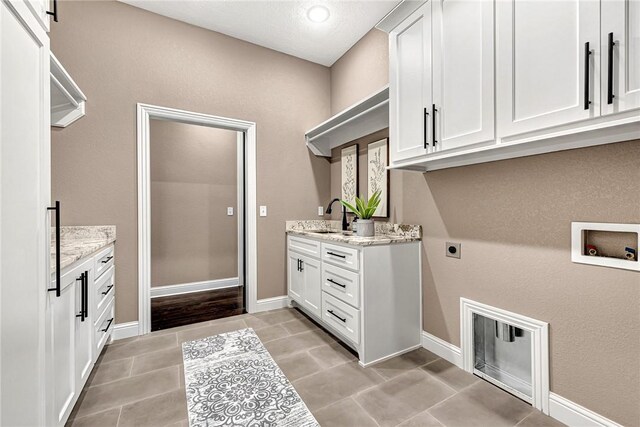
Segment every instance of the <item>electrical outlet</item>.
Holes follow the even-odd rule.
[[[318,209],[318,216],[323,216],[324,214],[324,208],[321,206],[319,206]]]
[[[261,217],[266,217],[267,215],[267,206],[260,206],[259,211]]]
[[[234,208],[232,207],[228,207],[227,210],[227,215],[229,216],[233,216],[234,212]]]
[[[449,257],[461,259],[461,243],[458,243],[446,242],[446,256]]]

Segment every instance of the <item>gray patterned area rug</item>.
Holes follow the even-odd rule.
[[[268,352],[253,330],[249,328],[183,343],[182,348],[183,354],[189,423],[191,427],[199,426],[274,426],[307,427],[319,425],[298,394]]]

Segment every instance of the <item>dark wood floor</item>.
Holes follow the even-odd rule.
[[[244,313],[243,286],[222,289],[155,298],[151,298],[151,330],[154,331],[236,315]]]

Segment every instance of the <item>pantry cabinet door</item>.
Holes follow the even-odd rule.
[[[434,149],[444,150],[482,143],[491,143],[495,140],[494,123],[494,1],[490,0],[479,1],[471,0],[433,0],[433,93],[435,108],[436,129]]]
[[[640,108],[640,0],[609,0],[601,2],[601,65],[602,83],[601,87],[602,113],[604,115]],[[610,48],[610,38],[612,43]]]
[[[303,299],[304,289],[303,277],[300,268],[300,260],[302,256],[294,252],[288,252],[288,266],[287,268],[288,294],[292,299],[301,304],[304,304],[304,297]]]
[[[497,47],[496,54],[497,110],[498,114],[497,129],[500,138],[566,124],[598,116],[600,112],[599,68],[600,42],[600,2],[589,0],[545,0],[541,1],[527,0],[501,0],[496,2]],[[589,43],[590,56],[585,51],[585,43]],[[585,73],[588,69],[588,80],[585,87]],[[585,106],[585,95],[588,99]]]
[[[411,15],[389,34],[390,50],[390,160],[392,164],[400,161],[409,160],[427,154],[430,143],[428,127],[430,122],[429,117],[432,102],[431,79],[431,2],[428,2]]]

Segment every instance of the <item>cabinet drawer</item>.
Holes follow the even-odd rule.
[[[320,257],[320,242],[310,239],[292,236],[289,236],[288,245],[288,249],[291,251],[295,251],[299,253],[311,256],[318,258]]]
[[[95,281],[94,289],[96,305],[95,306],[95,313],[102,313],[107,303],[115,294],[115,268],[113,265]]]
[[[359,282],[360,274],[326,263],[322,263],[322,289],[331,295],[351,305],[356,308],[359,308],[359,291],[360,287]]]
[[[98,278],[104,273],[112,266],[114,265],[114,246],[112,245],[99,252],[95,257],[95,277]]]
[[[112,333],[115,325],[114,320],[114,299],[111,298],[106,308],[94,325],[94,341],[96,352],[94,353],[97,360],[109,337]]]
[[[358,271],[359,266],[359,252],[357,249],[340,246],[327,243],[322,243],[322,260],[335,265]]]
[[[341,335],[349,341],[355,344],[359,344],[360,332],[360,311],[350,306],[327,293],[323,291],[322,296],[322,319],[327,325],[331,326],[333,330]]]

